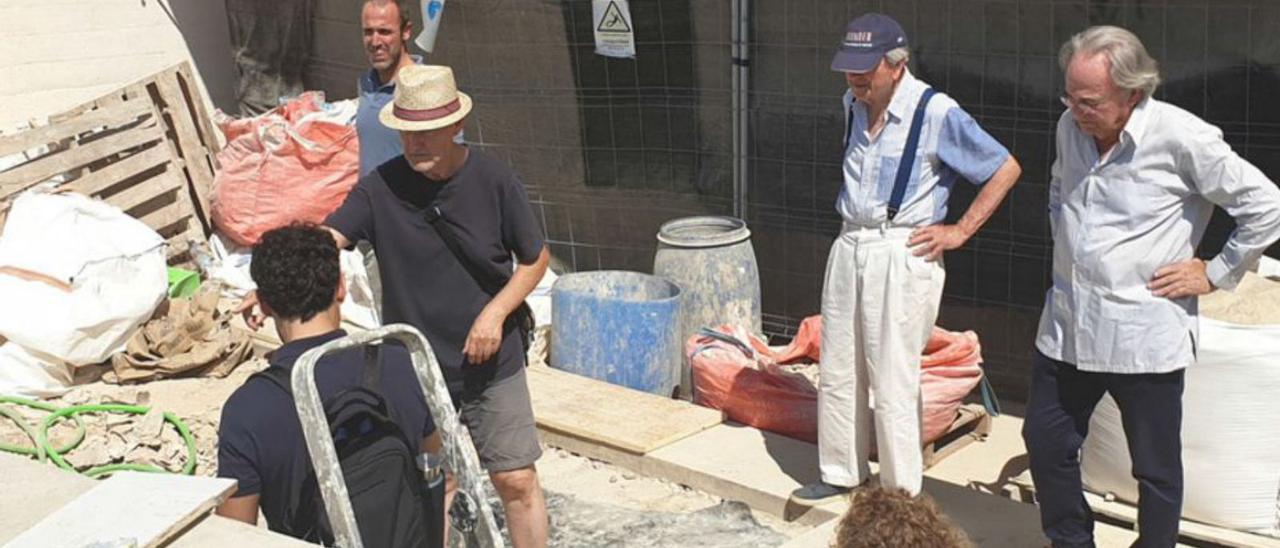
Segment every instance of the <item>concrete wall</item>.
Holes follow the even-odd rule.
[[[312,58],[304,77],[307,88],[324,90],[329,100],[349,99],[355,97],[357,79],[361,73],[369,68],[362,49],[360,12],[364,0],[316,0],[314,16]],[[421,24],[415,12],[413,16],[415,28]],[[414,53],[422,54],[415,49]]]
[[[0,3],[0,100],[0,130],[8,130],[31,119],[43,117],[93,99],[123,85],[184,60],[193,61],[215,105],[225,110],[234,108],[234,70],[227,33],[226,16],[222,1],[180,0],[104,0],[82,1],[52,0],[6,0]]]

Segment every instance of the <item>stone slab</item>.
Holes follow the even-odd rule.
[[[722,423],[724,418],[721,412],[689,403],[634,390],[547,367],[527,367],[528,382],[538,428],[616,448],[634,454],[645,454]]]

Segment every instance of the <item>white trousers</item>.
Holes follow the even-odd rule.
[[[868,228],[846,225],[830,250],[822,298],[822,328],[818,415],[819,462],[822,481],[833,485],[854,487],[869,479],[868,459],[873,434],[876,442],[881,486],[906,490],[913,495],[920,493],[922,478],[920,359],[937,316],[945,275],[943,264],[914,256],[907,244],[911,228]]]

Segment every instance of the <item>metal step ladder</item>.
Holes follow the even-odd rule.
[[[416,328],[406,324],[394,324],[375,329],[351,334],[309,350],[300,357],[292,370],[291,383],[299,417],[337,546],[348,548],[364,548],[315,379],[315,365],[323,356],[351,348],[381,343],[388,339],[399,341],[408,349],[426,402],[435,423],[442,433],[444,458],[448,470],[452,471],[459,486],[454,505],[476,513],[474,527],[462,532],[481,548],[502,548],[504,543],[484,494],[483,483],[484,476],[468,430],[460,422],[453,406],[437,360],[428,342]]]

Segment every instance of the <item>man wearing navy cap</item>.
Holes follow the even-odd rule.
[[[920,357],[935,322],[944,282],[943,252],[961,247],[993,213],[1022,172],[1010,154],[950,97],[933,91],[908,71],[908,40],[900,25],[888,16],[872,13],[851,20],[832,62],[832,70],[843,72],[849,89],[842,97],[846,124],[843,152],[843,185],[836,204],[844,225],[830,251],[822,300],[823,325],[819,393],[819,462],[822,481],[797,490],[792,498],[807,505],[844,494],[869,479],[868,456],[874,439],[880,465],[880,485],[918,494],[922,483]],[[977,197],[956,224],[944,224],[950,187],[960,178],[982,187]]]

